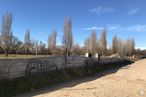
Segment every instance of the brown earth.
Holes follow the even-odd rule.
[[[34,90],[31,92],[19,95],[16,97],[146,97],[146,59],[135,62],[134,64],[133,64],[125,66],[121,68],[118,68],[104,72],[96,74],[95,76],[84,78],[66,83],[53,86],[53,87],[46,88],[39,90]]]

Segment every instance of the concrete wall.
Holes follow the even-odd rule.
[[[63,56],[59,56],[57,57],[49,57],[29,59],[0,59],[0,78],[2,79],[6,78],[7,79],[11,79],[23,76],[25,76],[27,69],[30,72],[34,72],[46,70],[48,71],[54,69],[60,69],[65,67],[65,57]],[[85,63],[86,59],[90,59],[89,58],[81,57],[67,57],[67,62],[66,67],[72,67],[83,66],[87,64]],[[113,58],[103,58],[100,60],[103,64],[103,62],[113,62],[118,61],[121,59]],[[98,60],[95,58],[93,58],[93,60]]]

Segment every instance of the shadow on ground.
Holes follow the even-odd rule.
[[[132,64],[125,66],[121,66],[108,70],[100,72],[97,73],[92,76],[81,78],[77,79],[67,82],[61,83],[54,85],[44,88],[42,88],[38,90],[33,90],[30,92],[29,92],[15,96],[13,97],[30,97],[43,94],[48,93],[59,90],[64,88],[68,88],[73,87],[77,85],[82,83],[89,82],[102,77],[107,75],[115,73],[120,69],[128,69],[132,66],[129,66]]]

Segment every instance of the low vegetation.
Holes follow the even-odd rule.
[[[0,54],[0,59],[25,59],[30,58],[43,57],[48,57],[50,55],[36,55],[38,56],[33,55],[29,54],[31,55],[25,55],[21,54],[23,55],[19,54],[9,54],[8,58],[7,56],[6,58],[5,54]]]

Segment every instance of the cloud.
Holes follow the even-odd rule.
[[[146,25],[142,25],[138,24],[139,25],[135,25],[133,26],[127,27],[127,31],[140,32],[146,32]]]
[[[96,30],[101,30],[105,28],[109,30],[119,30],[124,29],[119,25],[114,25],[108,24],[108,25],[104,27],[105,26],[95,26],[84,28],[79,29],[82,30],[87,31]]]
[[[111,8],[98,6],[99,7],[94,8],[90,10],[89,11],[89,12],[94,13],[96,13],[98,15],[109,13],[113,13],[115,10]]]
[[[128,26],[116,25],[108,25],[107,28],[108,30],[117,31],[130,32],[146,32],[146,25],[137,24],[137,25]]]
[[[107,27],[108,30],[123,30],[124,29],[121,25],[115,24],[117,25],[108,24]]]
[[[98,27],[94,26],[93,27],[81,28],[80,30],[88,31],[95,30],[99,30],[104,28],[102,27]]]
[[[137,8],[136,8],[131,10],[127,13],[130,15],[133,15],[139,12],[141,10]]]
[[[129,32],[146,32],[146,25],[140,25],[140,24],[129,26],[123,26],[118,24],[114,25],[110,24],[107,24],[106,27],[100,26],[96,26],[79,29],[85,31],[98,30],[103,30],[101,29],[105,28],[109,31],[116,31]]]

